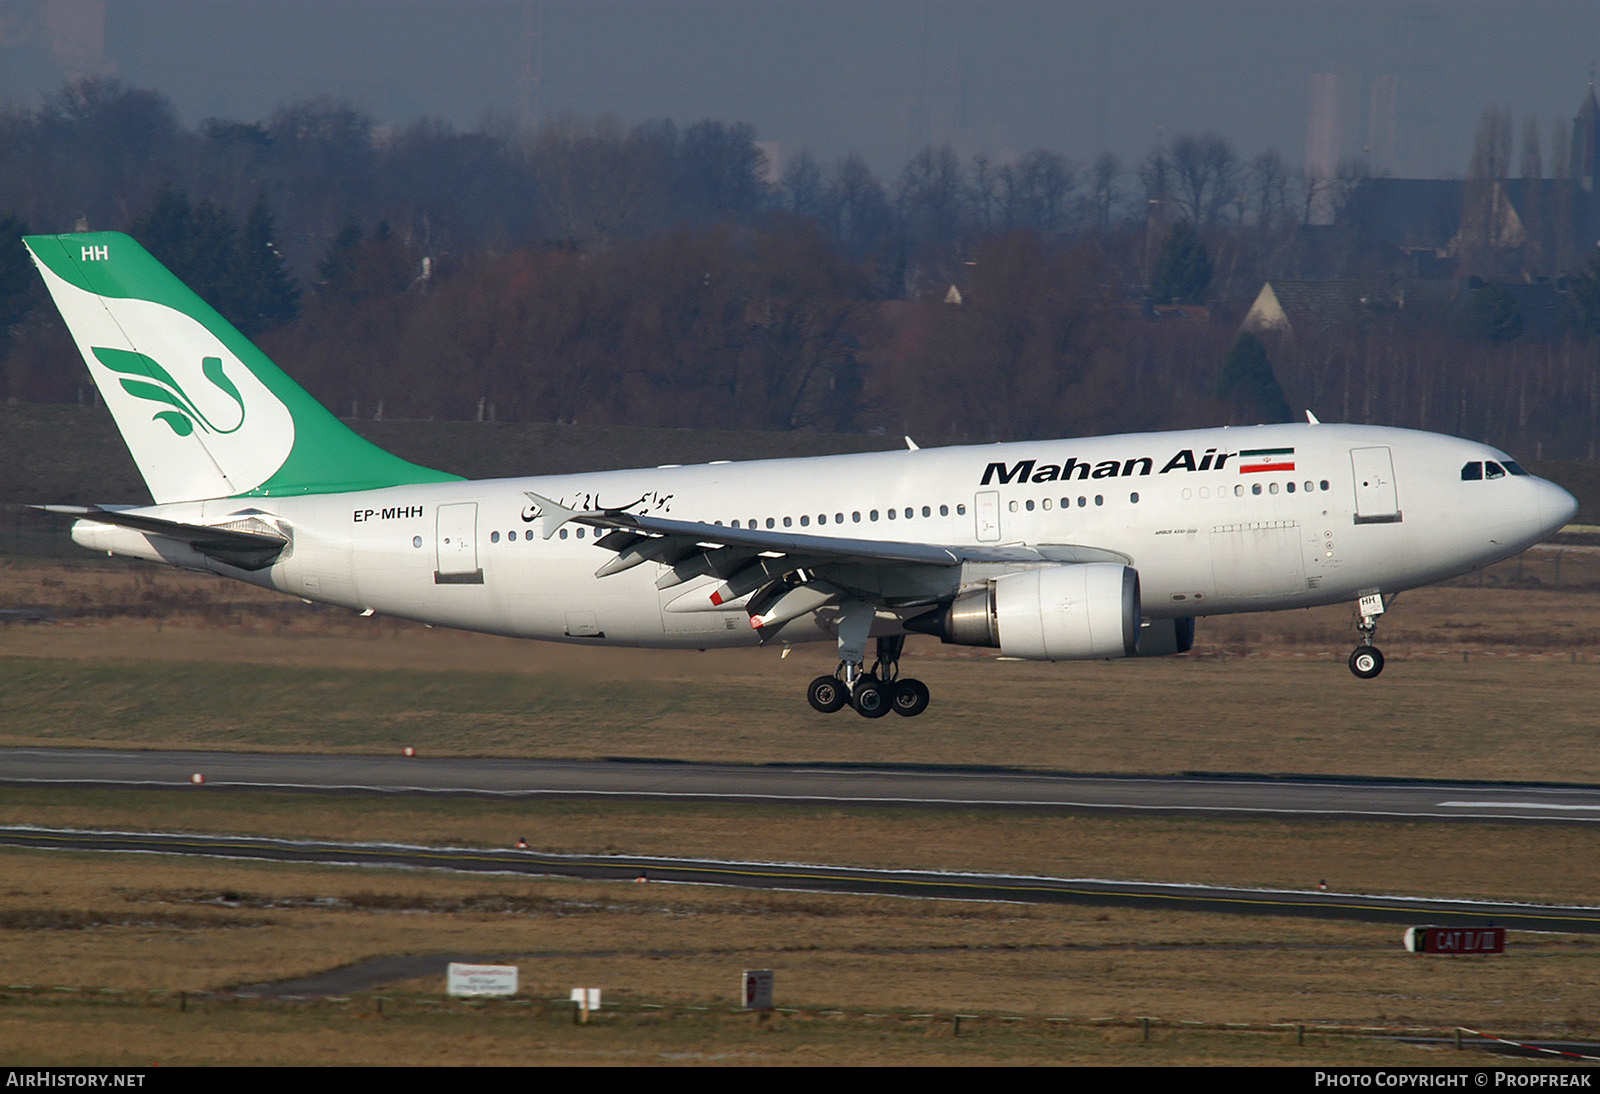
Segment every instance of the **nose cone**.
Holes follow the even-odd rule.
[[[1533,485],[1537,488],[1534,504],[1542,532],[1540,539],[1549,536],[1570,522],[1576,514],[1578,507],[1577,501],[1569,492],[1553,483],[1538,479]]]

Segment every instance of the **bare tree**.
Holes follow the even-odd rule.
[[[783,207],[788,211],[797,215],[816,218],[821,216],[823,208],[824,188],[821,170],[808,151],[803,150],[785,166],[780,183]]]
[[[1090,194],[1088,199],[1094,225],[1102,233],[1108,233],[1116,218],[1117,206],[1122,196],[1119,187],[1119,181],[1124,172],[1121,163],[1115,155],[1109,152],[1102,152],[1095,160],[1090,173]]]
[[[833,238],[850,252],[858,256],[863,255],[875,248],[888,236],[893,226],[893,212],[884,189],[860,155],[852,152],[837,164],[824,199],[824,220]]]
[[[981,233],[988,234],[995,229],[998,218],[1000,179],[1001,172],[996,169],[987,155],[980,153],[973,157],[969,173],[970,181],[967,188],[967,202],[976,226]]]
[[[1197,138],[1186,134],[1174,137],[1171,147],[1175,197],[1190,221],[1197,226],[1209,226],[1216,223],[1222,210],[1237,197],[1238,158],[1230,143],[1211,132]]]
[[[1004,223],[1008,229],[1025,229],[1049,236],[1068,229],[1072,205],[1072,196],[1077,186],[1075,169],[1065,158],[1054,152],[1036,150],[1001,170],[1001,185],[1004,208]]]
[[[1168,207],[1174,202],[1174,172],[1171,159],[1165,149],[1158,146],[1150,151],[1140,166],[1138,172],[1147,207],[1146,220],[1163,221],[1168,217]]]
[[[1276,149],[1269,149],[1255,157],[1251,163],[1248,174],[1250,194],[1249,203],[1261,233],[1267,233],[1283,227],[1289,219],[1289,194],[1290,172]]]

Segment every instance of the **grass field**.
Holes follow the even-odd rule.
[[[1349,1035],[1353,1030],[1472,1029],[1592,1040],[1600,1007],[1600,941],[1516,933],[1505,958],[1430,960],[1403,953],[1398,928],[1282,919],[898,900],[112,856],[0,852],[0,1063],[409,1062],[1456,1063],[1460,1055]],[[0,604],[36,621],[0,624],[0,743],[391,752],[409,743],[425,755],[640,756],[706,760],[954,764],[1101,772],[1207,771],[1595,782],[1600,776],[1593,697],[1600,680],[1600,565],[1589,548],[1542,552],[1463,583],[1404,596],[1379,635],[1391,664],[1377,682],[1355,682],[1342,663],[1352,639],[1348,609],[1201,621],[1199,656],[1123,663],[1027,666],[914,640],[906,663],[934,689],[935,705],[919,720],[816,716],[803,704],[802,685],[832,658],[822,647],[699,654],[584,650],[472,636],[316,609],[203,577],[121,566],[0,562]],[[1114,818],[1009,812],[457,801],[288,795],[8,789],[0,793],[0,822],[386,839],[502,847],[523,836],[536,848],[1101,876],[1521,900],[1592,903],[1600,857],[1586,828]],[[522,968],[523,994],[505,1004],[450,1004],[432,978],[341,1002],[295,1004],[179,998],[405,952],[500,954]],[[783,1012],[766,1022],[730,1012],[741,968],[775,968]],[[602,986],[616,1007],[581,1029],[559,1000],[586,983]]]

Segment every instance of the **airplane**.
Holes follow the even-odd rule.
[[[1394,595],[1511,557],[1560,528],[1576,514],[1575,498],[1487,444],[1417,431],[1361,425],[1297,423],[923,449],[870,453],[471,481],[399,459],[349,429],[127,235],[108,232],[26,237],[25,243],[150,490],[154,505],[41,506],[75,518],[71,538],[86,548],[229,577],[312,601],[492,634],[590,644],[699,649],[833,640],[839,667],[811,682],[806,695],[816,711],[919,716],[930,704],[929,688],[898,670],[908,634],[996,650],[1004,658],[1059,661],[1169,655],[1192,649],[1197,617],[1353,602],[1359,638],[1348,665],[1363,680],[1384,670],[1376,626]]]

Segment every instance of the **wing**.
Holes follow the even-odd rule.
[[[530,491],[526,494],[541,510],[543,536],[547,539],[569,521],[606,531],[595,543],[617,554],[595,572],[601,578],[651,561],[667,567],[656,582],[664,590],[707,575],[723,582],[707,596],[695,592],[668,605],[666,610],[691,611],[724,608],[745,597],[754,628],[771,628],[845,598],[859,598],[897,610],[923,608],[955,594],[972,565],[1110,562],[1129,564],[1129,556],[1100,548],[1072,545],[954,545],[825,536],[673,520],[619,509],[576,510]]]

